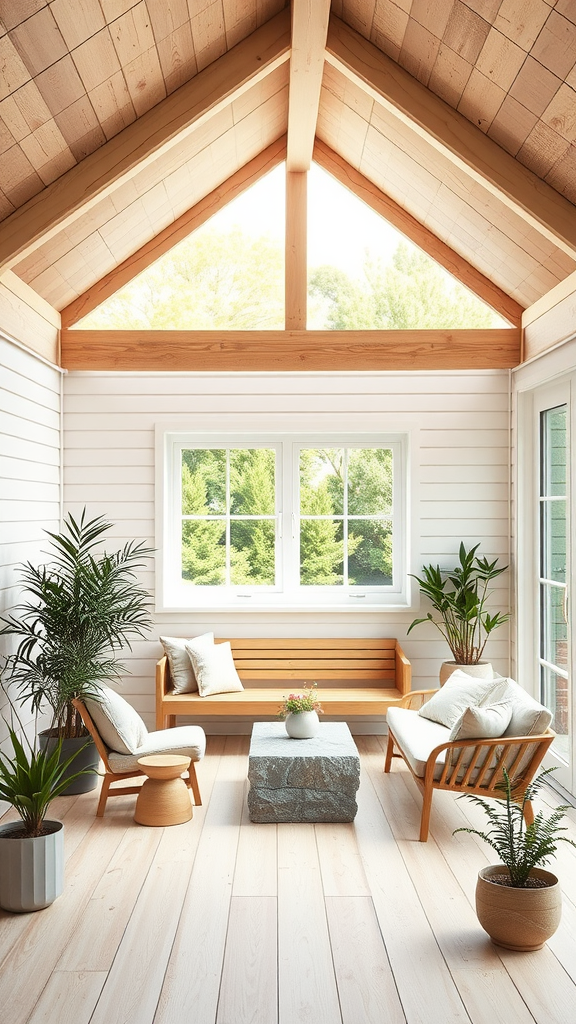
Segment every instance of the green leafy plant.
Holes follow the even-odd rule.
[[[292,693],[287,696],[283,697],[283,702],[280,708],[279,715],[280,719],[284,719],[291,713],[300,713],[310,711],[315,711],[321,714],[323,711],[315,688],[317,683],[313,683],[308,686],[304,693]]]
[[[462,542],[459,548],[459,563],[452,571],[446,572],[431,564],[423,567],[423,577],[412,574],[419,584],[421,593],[430,600],[435,611],[440,615],[436,619],[430,611],[425,617],[415,619],[408,628],[408,634],[417,625],[429,621],[438,629],[448,644],[456,663],[464,665],[475,665],[481,660],[488,638],[493,631],[508,620],[509,615],[499,612],[492,614],[486,608],[490,592],[489,587],[492,581],[505,572],[508,566],[498,566],[498,559],[491,560],[477,556],[478,543],[468,551]]]
[[[66,761],[61,761],[62,739],[50,751],[39,748],[37,734],[31,742],[22,730],[23,739],[21,741],[13,725],[8,725],[9,737],[13,752],[12,756],[0,750],[0,799],[7,801],[17,812],[22,820],[22,837],[36,837],[43,834],[45,817],[50,803],[67,788],[72,780],[85,773],[81,771],[71,775],[67,772],[79,752],[75,752]]]
[[[50,564],[37,567],[28,562],[21,565],[21,581],[29,598],[16,607],[14,613],[0,618],[4,624],[0,634],[15,636],[19,641],[16,653],[5,658],[4,676],[18,686],[22,700],[30,702],[34,712],[49,710],[59,737],[64,738],[87,735],[79,714],[70,702],[74,699],[98,698],[100,684],[117,679],[124,669],[114,656],[134,637],[142,637],[152,624],[148,610],[149,594],[136,582],[136,570],[143,567],[152,550],[140,542],[130,542],[111,554],[95,552],[111,525],[101,515],[88,521],[85,508],[78,521],[70,514],[61,533],[48,533],[56,556]]]
[[[530,825],[525,825],[524,810],[527,801],[533,800],[546,778],[556,768],[552,767],[541,772],[539,776],[529,784],[520,802],[515,802],[510,778],[507,769],[503,768],[504,779],[500,786],[505,796],[502,800],[486,800],[473,794],[462,794],[464,798],[471,800],[483,808],[492,827],[486,832],[471,828],[461,827],[453,832],[467,832],[478,836],[495,850],[501,862],[508,868],[511,887],[525,888],[532,868],[545,865],[556,852],[558,842],[565,841],[576,847],[576,842],[559,833],[568,831],[559,825],[569,805],[558,806],[547,818],[543,811],[539,811]]]

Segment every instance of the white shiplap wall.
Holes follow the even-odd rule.
[[[61,374],[57,369],[30,351],[4,337],[0,334],[0,612],[9,611],[18,601],[17,566],[24,561],[38,563],[45,560],[46,540],[44,529],[58,529],[60,518],[60,436]],[[0,638],[0,652],[7,655],[13,648],[8,638]],[[5,735],[4,723],[0,721],[1,736]]]
[[[114,523],[110,544],[137,537],[154,545],[154,430],[156,423],[188,423],[192,429],[283,431],[350,432],[410,431],[412,484],[411,519],[413,541],[412,570],[418,572],[425,561],[451,565],[461,539],[469,544],[481,541],[483,554],[509,559],[509,378],[506,371],[343,374],[124,374],[71,372],[64,380],[64,509],[77,514],[86,503],[90,514],[103,514]],[[125,677],[123,692],[152,726],[154,719],[154,663],[162,651],[157,639],[159,634],[191,636],[210,628],[219,636],[302,635],[398,636],[412,662],[415,688],[436,684],[439,664],[449,651],[432,627],[420,627],[406,639],[406,629],[416,612],[394,613],[275,613],[244,612],[184,615],[157,614],[150,642],[137,642],[127,661],[132,675]],[[503,627],[487,652],[499,671],[508,671],[508,633]],[[504,611],[509,607],[508,580],[504,577],[493,602]],[[144,580],[153,590],[153,571]]]

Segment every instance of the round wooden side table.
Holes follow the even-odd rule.
[[[137,799],[134,820],[138,823],[149,826],[165,826],[184,823],[192,818],[193,811],[189,791],[181,774],[190,766],[190,757],[168,754],[144,756],[138,760],[138,766],[148,777],[141,788]]]

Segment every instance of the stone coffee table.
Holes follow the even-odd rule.
[[[248,796],[248,806],[251,821],[261,823],[284,822],[352,822],[357,812],[356,794],[360,781],[360,758],[347,723],[321,723],[317,736],[310,739],[293,739],[287,736],[284,723],[254,723],[250,747],[248,776],[251,786]]]

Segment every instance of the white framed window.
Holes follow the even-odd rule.
[[[157,611],[230,607],[251,610],[346,607],[405,607],[407,603],[407,435],[326,435],[210,434],[168,429],[157,426]]]

